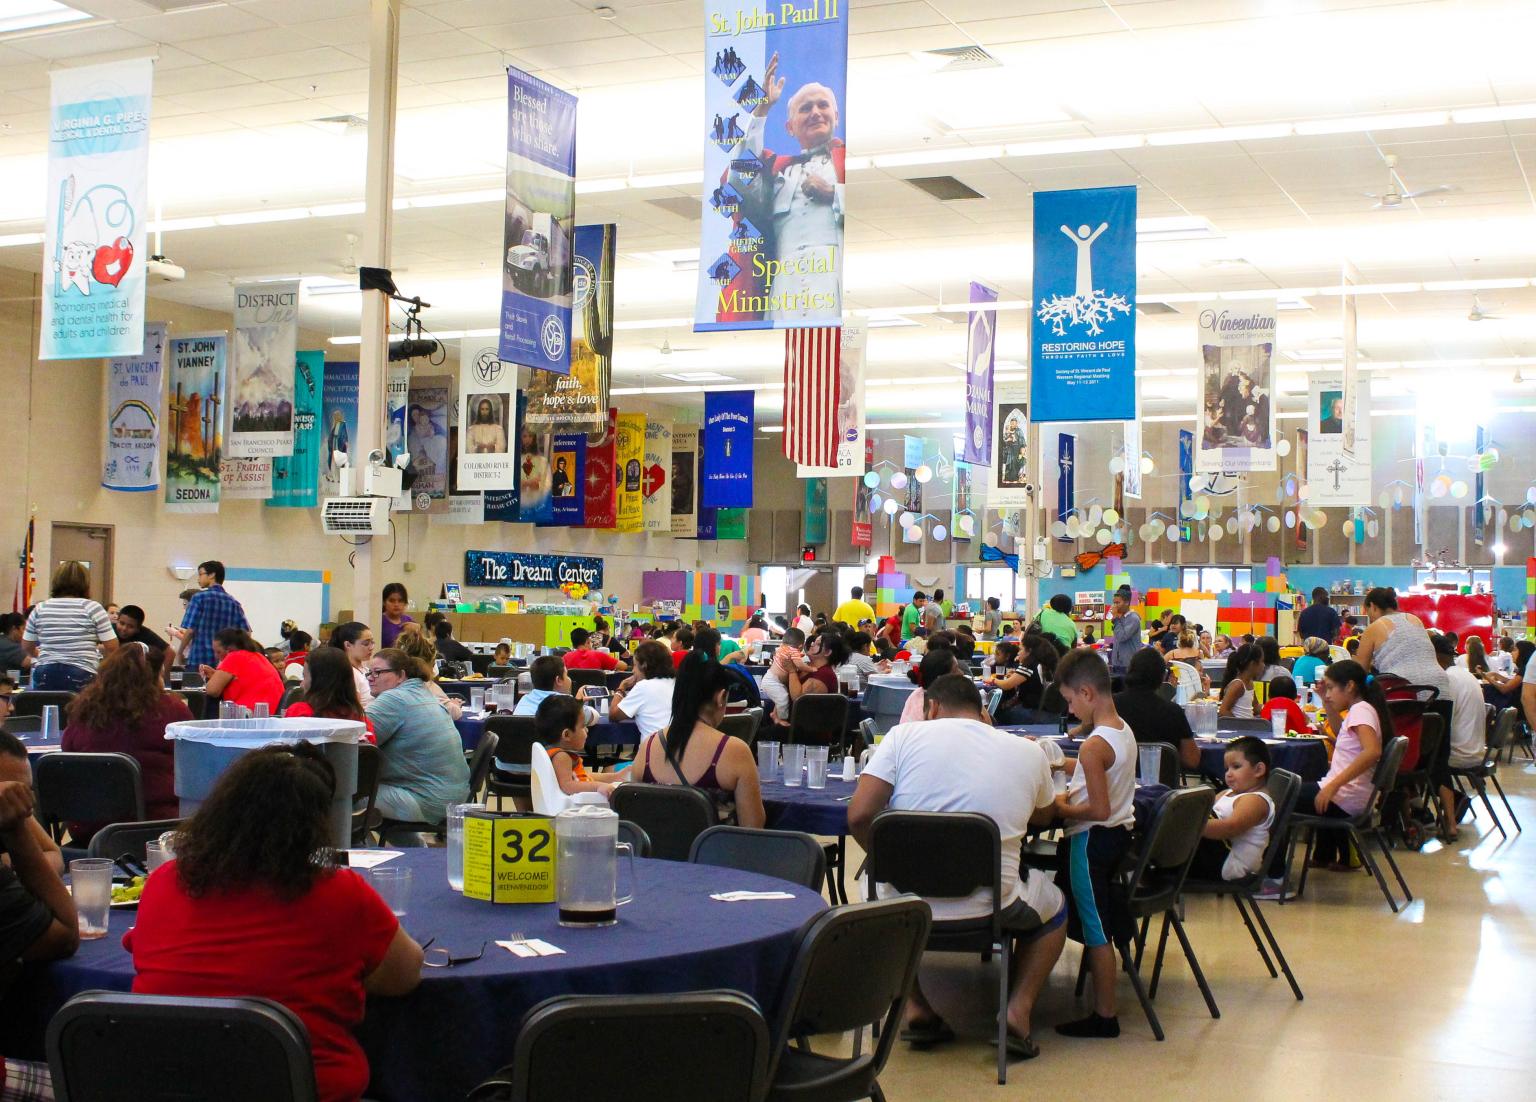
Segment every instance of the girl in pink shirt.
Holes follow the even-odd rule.
[[[1321,782],[1312,782],[1302,786],[1297,806],[1305,811],[1336,818],[1350,818],[1365,810],[1371,797],[1373,773],[1383,751],[1383,732],[1391,738],[1390,714],[1383,692],[1360,664],[1352,660],[1342,660],[1329,665],[1319,682],[1330,724],[1338,733],[1330,769]],[[1351,869],[1347,835],[1337,830],[1316,833],[1311,866],[1344,870]]]

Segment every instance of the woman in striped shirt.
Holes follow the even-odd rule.
[[[59,565],[52,578],[49,598],[36,605],[28,616],[22,640],[33,657],[31,688],[39,690],[77,691],[94,677],[102,654],[114,651],[118,645],[116,634],[106,610],[89,596],[89,575],[83,563],[71,561]]]

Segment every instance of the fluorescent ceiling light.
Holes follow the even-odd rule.
[[[301,280],[301,287],[306,297],[327,296],[346,294],[360,294],[358,282],[338,280],[326,277],[320,277]]]
[[[93,19],[91,14],[52,0],[7,0],[4,13],[0,15],[0,35],[22,32]]]
[[[505,202],[507,192],[502,188],[490,188],[470,191],[421,195],[395,200],[395,208],[423,209],[450,206],[497,202]]]
[[[966,162],[995,159],[1003,156],[1006,150],[1000,145],[986,146],[967,146],[902,153],[877,155],[871,158],[874,168],[888,168]]]
[[[147,226],[147,232],[171,232],[175,231],[211,228],[217,224],[214,217],[192,217],[179,219],[168,219],[157,221],[151,221]]]
[[[1151,242],[1214,239],[1224,237],[1206,218],[1195,216],[1173,216],[1165,217],[1137,219],[1137,242]]]
[[[1294,129],[1298,135],[1320,135],[1443,126],[1450,121],[1450,112],[1438,111],[1324,119],[1304,120],[1295,124]]]
[[[689,383],[724,382],[730,383],[740,381],[733,377],[711,371],[685,371],[672,373],[661,373],[661,377]]]
[[[1005,148],[1006,155],[1015,157],[1046,156],[1082,152],[1107,151],[1138,148],[1145,145],[1147,140],[1144,134],[1131,134],[1104,137],[1052,140],[1022,143],[1011,143]]]
[[[309,212],[312,217],[350,216],[366,213],[366,204],[361,201],[320,205],[309,208]]]
[[[1491,122],[1536,119],[1536,104],[1516,104],[1503,106],[1457,109],[1450,112],[1451,121],[1458,124],[1471,124]]]
[[[44,235],[40,233],[23,233],[0,236],[0,247],[20,246],[40,244],[44,241]]]
[[[1171,146],[1270,139],[1291,136],[1295,128],[1290,122],[1244,126],[1181,130],[1147,134],[1147,143],[1152,146]]]
[[[623,190],[629,186],[628,181],[620,176],[576,181],[574,189],[577,194],[589,194],[609,192]]]
[[[646,330],[650,329],[682,327],[691,327],[694,319],[686,317],[676,318],[646,319],[614,322],[613,330]]]
[[[307,208],[288,208],[286,209],[258,210],[219,215],[214,218],[218,226],[235,226],[297,220],[309,217],[310,213]]]
[[[936,72],[909,88],[912,104],[953,132],[993,130],[1072,121],[1072,115],[1023,86],[1021,71],[1006,66]]]
[[[870,329],[883,328],[918,327],[922,324],[904,316],[897,315],[866,319],[865,326]],[[37,239],[41,242],[41,235],[36,235]]]
[[[1524,278],[1459,280],[1449,281],[1425,281],[1422,286],[1426,292],[1451,291],[1467,291],[1524,288],[1530,286],[1532,281]]]

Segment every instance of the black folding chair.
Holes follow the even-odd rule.
[[[1273,862],[1284,850],[1302,782],[1297,774],[1277,768],[1269,775],[1267,789],[1275,808],[1268,841],[1258,870],[1237,880],[1203,880],[1186,878],[1183,890],[1185,895],[1231,896],[1272,978],[1277,976],[1275,961],[1279,964],[1297,1000],[1303,1000],[1303,994],[1273,932],[1262,913],[1257,896]],[[1274,956],[1274,963],[1258,933],[1261,929]]]
[[[42,716],[22,716],[12,715],[4,721],[0,728],[14,735],[32,735],[41,733],[42,721]]]
[[[43,755],[35,764],[34,781],[37,797],[37,817],[57,843],[62,840],[66,822],[87,823],[141,822],[146,819],[140,765],[132,756],[121,753],[92,753],[56,752]]]
[[[719,728],[726,735],[737,738],[751,746],[754,745],[759,722],[758,717],[748,713],[727,714],[722,721]]]
[[[926,942],[927,951],[977,953],[984,958],[993,954],[998,960],[997,1071],[999,1085],[1006,1082],[1007,1058],[1007,1009],[1012,937],[1006,934],[1001,925],[1001,840],[997,823],[986,815],[970,812],[955,813],[884,811],[873,820],[868,851],[868,890],[872,899],[878,882],[925,899],[962,899],[982,889],[991,889],[991,915],[977,919],[932,922]]]
[[[1384,799],[1384,827],[1394,832],[1408,850],[1420,850],[1432,830],[1416,817],[1414,803],[1419,799],[1432,813],[1439,803],[1437,787],[1433,782],[1434,768],[1437,757],[1444,757],[1445,722],[1439,714],[1431,712],[1414,718],[1418,744],[1418,757],[1412,770],[1400,769],[1391,791]]]
[[[664,860],[689,861],[694,839],[720,822],[715,804],[703,790],[687,785],[627,783],[615,788],[611,798],[612,809],[623,819],[635,823],[645,831],[652,843],[652,856]]]
[[[780,1002],[781,1012],[775,1027],[767,1102],[855,1102],[866,1098],[884,1102],[885,1096],[878,1080],[900,1031],[900,1021],[932,925],[929,904],[911,895],[881,901],[840,906],[817,915],[801,932]],[[856,1033],[851,1057],[815,1053],[804,1038],[850,1032]],[[862,1033],[865,1026],[875,1027],[876,1036],[869,1054],[862,1053]]]
[[[602,688],[607,686],[608,671],[597,669],[577,669],[567,670],[573,692],[578,688],[585,686]]]
[[[1320,830],[1345,831],[1359,853],[1363,862],[1375,877],[1394,914],[1400,909],[1378,864],[1365,845],[1366,837],[1374,839],[1404,892],[1408,903],[1413,897],[1392,855],[1382,829],[1380,807],[1383,794],[1391,789],[1407,749],[1407,739],[1397,735],[1387,742],[1374,772],[1370,796],[1362,812],[1349,818],[1336,818],[1303,812],[1294,815],[1291,841],[1286,864],[1289,869],[1298,834],[1305,833],[1307,840],[1305,853],[1306,865],[1310,865],[1315,833]],[[1304,892],[1308,869],[1304,864],[1297,890],[1298,899]]]
[[[494,661],[494,654],[472,653],[470,653],[469,663],[473,672],[486,676],[488,675]]]
[[[543,1001],[529,1011],[518,1030],[513,1062],[470,1092],[466,1102],[605,1102],[663,1100],[667,1102],[762,1102],[769,1054],[768,1026],[755,1002],[736,991],[708,991],[684,994],[560,996]],[[601,1036],[603,1059],[593,1060],[593,1042]]]
[[[1499,795],[1517,832],[1523,832],[1497,776],[1498,756],[1512,737],[1519,720],[1519,710],[1509,706],[1500,712],[1488,736],[1483,761],[1477,765],[1450,769],[1451,776],[1459,791],[1465,792],[1468,784],[1482,800],[1497,829],[1507,839],[1507,833],[1492,804],[1486,787],[1490,781]]]
[[[47,1027],[46,1049],[55,1095],[62,1102],[179,1102],[186,1099],[219,1099],[223,1102],[316,1102],[317,1092],[307,1030],[299,1018],[282,1005],[266,999],[170,997],[95,991],[75,996],[54,1016]]]
[[[1045,685],[1042,690],[1040,701],[1036,709],[1036,712],[1058,717],[1066,714],[1068,710],[1065,700],[1058,686],[1052,682]]]
[[[649,836],[645,830],[635,823],[621,819],[618,826],[618,841],[632,846],[634,856],[638,858],[647,858],[651,856],[652,845]]]
[[[88,848],[88,856],[109,858],[130,857],[141,865],[145,862],[147,844],[158,839],[165,832],[178,830],[184,822],[181,818],[140,822],[126,822],[110,824],[100,829],[92,838]]]
[[[488,729],[483,731],[480,739],[475,748],[468,756],[468,763],[470,772],[469,787],[469,802],[477,802],[485,786],[494,763],[494,755],[500,740],[496,733]]]
[[[19,716],[42,716],[45,707],[51,705],[59,706],[61,730],[65,720],[67,708],[75,696],[75,692],[51,690],[27,690],[11,694],[13,714]]]
[[[493,764],[487,778],[486,789],[487,801],[494,796],[498,807],[504,797],[531,799],[531,753],[533,744],[538,740],[535,717],[495,714],[485,719],[485,732],[497,734],[498,741],[492,753]]]
[[[752,829],[734,826],[717,825],[706,830],[693,841],[688,858],[689,862],[739,869],[787,880],[817,891],[822,890],[826,875],[826,861],[822,846],[815,838],[802,832]]]
[[[846,742],[850,701],[840,693],[810,693],[802,696],[792,702],[790,713],[790,729],[786,743],[840,748]]]
[[[374,743],[360,742],[358,746],[357,777],[353,800],[351,839],[354,846],[366,845],[368,837],[368,832],[378,826],[383,818],[375,813],[376,798],[379,785],[380,755],[378,747]]]
[[[286,688],[279,703],[278,714],[282,714],[294,703],[301,699],[304,693],[302,683],[293,683]]]

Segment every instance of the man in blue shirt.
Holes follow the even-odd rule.
[[[545,655],[533,660],[529,668],[531,690],[518,699],[512,714],[516,716],[536,716],[539,706],[547,697],[555,695],[573,695],[571,682],[565,663],[559,656]],[[585,686],[574,696],[583,701],[586,723],[590,727],[598,722],[600,718],[598,711],[590,705],[585,705]]]
[[[1331,644],[1337,642],[1342,622],[1339,612],[1329,604],[1329,595],[1326,589],[1320,586],[1313,589],[1311,596],[1312,603],[1300,613],[1297,623],[1297,635],[1304,639],[1310,637],[1320,638]]]
[[[1140,617],[1131,609],[1132,594],[1128,587],[1121,587],[1112,597],[1112,647],[1108,664],[1112,674],[1122,676],[1128,671],[1132,656],[1143,646]]]
[[[216,666],[212,640],[219,631],[231,627],[237,627],[247,632],[251,630],[241,604],[224,590],[225,568],[221,561],[208,560],[198,566],[199,591],[189,601],[177,636],[178,658],[187,669],[195,669],[203,665]]]

